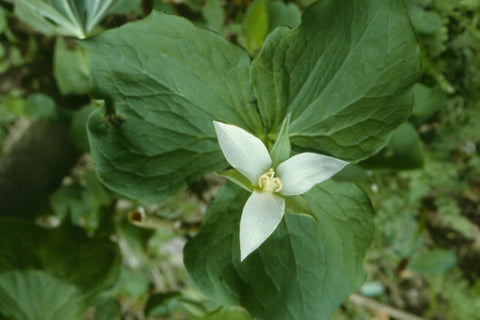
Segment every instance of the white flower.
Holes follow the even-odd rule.
[[[272,160],[266,147],[261,140],[239,127],[214,121],[215,129],[222,152],[230,165],[248,179],[253,187],[252,192],[243,209],[240,224],[240,248],[242,261],[252,252],[258,248],[274,231],[280,223],[285,211],[285,197],[304,194],[315,185],[328,179],[347,165],[348,162],[327,156],[313,153],[300,153],[279,164],[276,168],[272,168]]]

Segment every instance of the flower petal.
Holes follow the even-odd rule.
[[[282,189],[279,193],[286,196],[303,194],[309,190],[315,185],[328,179],[345,167],[348,163],[348,162],[328,156],[312,153],[301,153],[290,158],[279,165],[276,172],[282,183]]]
[[[240,242],[241,260],[243,261],[249,254],[255,250],[272,234],[279,224],[283,216],[285,209],[285,200],[281,197],[266,192],[262,193],[254,191],[244,206],[240,223]]]
[[[243,129],[236,126],[213,121],[220,146],[227,161],[237,170],[249,179],[253,185],[257,185],[259,177],[269,169],[272,163],[270,156],[267,149],[261,140]]]

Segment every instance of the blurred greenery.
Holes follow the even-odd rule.
[[[20,21],[10,1],[0,1],[0,162],[33,121],[62,121],[70,124],[73,144],[84,153],[50,198],[49,203],[34,221],[0,220],[0,319],[240,319],[250,319],[246,311],[238,308],[220,308],[191,287],[183,266],[182,249],[186,240],[196,233],[205,211],[223,180],[213,177],[203,178],[183,192],[160,203],[145,203],[124,199],[102,186],[93,170],[85,128],[86,119],[94,106],[88,103],[88,69],[83,51],[72,39],[44,34]],[[392,134],[389,144],[375,156],[351,167],[337,177],[342,180],[356,181],[370,196],[375,208],[375,238],[366,258],[367,281],[357,294],[404,312],[428,319],[443,320],[480,319],[480,179],[480,4],[480,0],[404,0],[422,49],[423,79],[414,89],[415,104],[409,121]],[[293,28],[299,24],[301,11],[314,0],[283,1],[263,0],[192,0],[170,1],[127,1],[107,16],[91,33],[96,33],[146,16],[151,8],[186,17],[197,25],[210,29],[247,48],[251,55],[256,55],[266,37],[275,27],[283,25]],[[337,310],[331,319],[389,319],[384,310],[359,304],[352,299]],[[141,207],[162,222],[162,228],[147,229],[132,225],[128,220],[128,213]]]
[[[89,73],[87,60],[82,51],[81,47],[69,39],[58,37],[55,44],[54,61],[54,72],[55,80],[59,90],[62,95],[75,94],[87,94],[89,87]]]

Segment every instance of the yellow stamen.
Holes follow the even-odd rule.
[[[259,177],[258,184],[261,190],[267,192],[273,193],[274,192],[278,192],[282,190],[282,183],[280,179],[281,178],[275,177],[275,173],[273,169],[271,167],[269,170]]]

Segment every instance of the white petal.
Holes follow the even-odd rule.
[[[268,193],[262,193],[254,191],[247,201],[243,209],[240,224],[240,240],[241,260],[243,261],[249,254],[255,250],[272,234],[279,224],[283,216],[285,209],[285,200],[281,197]]]
[[[342,160],[327,156],[314,153],[301,153],[290,158],[279,165],[276,172],[282,183],[282,189],[279,193],[286,196],[303,194],[309,190],[315,185],[328,179],[345,167],[349,163]]]
[[[220,146],[227,161],[237,170],[250,180],[253,185],[257,185],[259,177],[269,169],[272,163],[268,150],[260,139],[254,136],[243,129],[236,126],[213,121]]]

